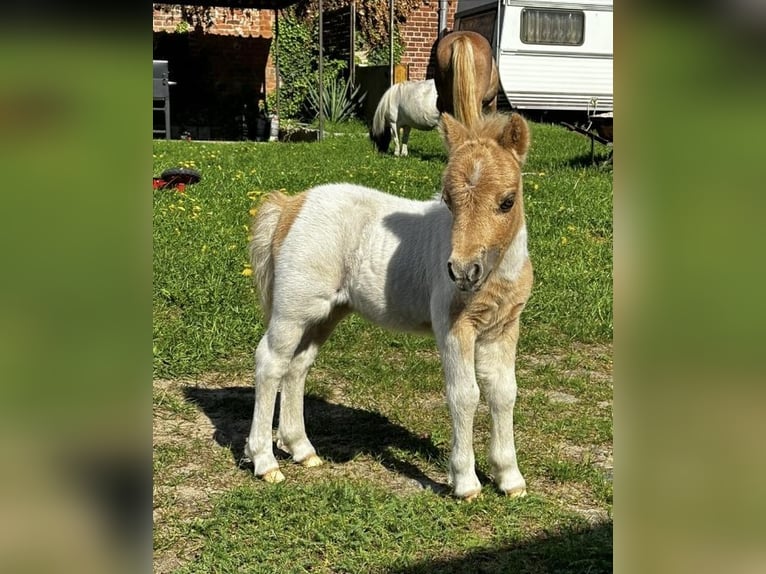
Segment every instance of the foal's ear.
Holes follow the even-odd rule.
[[[498,140],[499,144],[504,148],[515,153],[521,164],[525,162],[530,143],[530,135],[528,125],[522,116],[518,113],[514,113],[510,116],[510,120],[506,124]]]
[[[453,150],[467,139],[469,135],[469,133],[466,127],[452,116],[446,112],[441,114],[441,120],[439,129],[443,139],[449,151]]]

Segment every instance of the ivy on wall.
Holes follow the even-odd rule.
[[[301,13],[299,8],[291,7],[281,11],[278,19],[277,44],[279,67],[279,115],[283,117],[308,119],[313,116],[308,100],[310,89],[318,84],[318,61],[319,57],[318,20]],[[323,80],[328,83],[334,81],[347,66],[345,61],[324,58]],[[276,111],[276,91],[267,95],[267,104],[270,110]]]
[[[302,0],[296,4],[279,12],[277,35],[280,79],[279,115],[283,117],[311,117],[310,107],[307,103],[310,88],[318,84],[318,0]],[[387,1],[375,0],[356,0],[357,26],[356,42],[359,49],[367,51],[367,62],[372,65],[387,65],[389,61],[389,5]],[[405,48],[400,38],[399,27],[415,9],[422,5],[423,0],[394,0],[394,62],[400,64]],[[343,60],[324,59],[324,80],[329,83],[334,82],[349,65]],[[322,0],[325,13],[347,7],[350,0]],[[271,93],[266,99],[270,110],[276,110],[276,93]]]

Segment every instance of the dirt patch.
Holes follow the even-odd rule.
[[[196,557],[203,542],[189,536],[189,523],[210,515],[215,497],[236,487],[257,485],[249,467],[242,465],[244,440],[249,431],[254,399],[251,373],[239,375],[209,373],[192,378],[154,381],[153,437],[154,453],[154,566],[157,573],[171,572]],[[350,406],[342,382],[335,381],[322,396],[308,394],[305,401],[307,431],[325,464],[319,468],[307,469],[285,460],[281,462],[287,480],[307,483],[331,479],[373,482],[399,496],[417,494],[426,489],[446,494],[448,490],[444,464],[446,444],[435,445],[429,434],[417,433],[360,402]],[[548,365],[564,376],[575,376],[612,386],[611,347],[578,345],[566,352],[524,357],[527,373],[519,372],[520,396],[530,392],[543,394],[549,401],[579,408],[586,404],[582,398],[570,392],[527,390],[522,379],[537,367]],[[562,483],[539,477],[529,484],[530,491],[549,497],[594,524],[609,520],[608,512],[586,485]],[[613,463],[611,445],[549,444],[547,448],[556,449],[562,459],[598,466],[611,479]],[[413,406],[420,413],[445,409],[443,390],[420,394]],[[601,412],[611,410],[612,400],[602,400],[592,406]],[[477,449],[487,430],[477,426]],[[488,418],[483,400],[478,414]],[[313,375],[325,383],[321,371]]]
[[[201,542],[188,538],[185,527],[190,521],[205,517],[213,511],[213,497],[239,486],[254,485],[251,467],[242,464],[244,440],[248,433],[252,415],[254,394],[250,377],[208,373],[198,378],[154,381],[155,399],[153,419],[154,473],[153,485],[155,545],[154,560],[156,573],[171,572],[195,557]],[[318,468],[306,469],[287,460],[281,462],[286,479],[309,483],[313,480],[342,479],[371,481],[398,495],[411,495],[427,489],[442,493],[447,491],[446,475],[436,463],[424,462],[441,459],[442,454],[426,436],[417,435],[378,413],[348,406],[324,398],[308,395],[305,400],[307,431],[325,464]],[[424,461],[422,465],[405,462],[396,452],[401,450],[409,451]]]
[[[564,392],[558,391],[549,390],[544,393],[552,403],[572,404],[578,402],[578,398],[570,394]]]
[[[613,469],[613,450],[612,445],[599,445],[583,446],[567,444],[561,446],[561,452],[567,458],[576,462],[584,464],[591,464],[605,471],[610,479]]]

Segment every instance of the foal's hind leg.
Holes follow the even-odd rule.
[[[326,321],[307,330],[289,366],[287,373],[283,378],[280,396],[280,412],[277,436],[277,447],[290,453],[295,461],[305,466],[317,466],[322,463],[306,434],[304,419],[304,396],[305,378],[321,346],[329,336],[336,325],[347,313],[346,309],[336,308]]]
[[[272,426],[276,397],[279,386],[288,371],[292,359],[304,335],[305,330],[301,324],[272,321],[257,348],[255,355],[255,402],[252,426],[244,447],[245,455],[252,460],[255,475],[262,477],[269,482],[279,482],[284,479],[273,452],[272,439]]]

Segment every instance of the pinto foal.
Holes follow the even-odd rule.
[[[511,496],[524,496],[527,487],[518,467],[513,433],[513,411],[516,398],[515,358],[520,316],[532,288],[532,267],[528,256],[521,169],[529,146],[529,130],[521,115],[490,115],[478,120],[470,129],[444,113],[441,129],[449,154],[440,196],[430,201],[412,201],[352,184],[323,185],[290,197],[275,192],[264,201],[254,220],[250,252],[256,283],[268,325],[255,353],[255,406],[251,430],[244,451],[253,463],[256,475],[271,483],[285,479],[272,450],[272,424],[277,393],[281,391],[277,446],[306,467],[322,464],[305,432],[303,413],[304,379],[320,348],[339,321],[352,311],[390,329],[434,333],[442,361],[453,434],[448,472],[455,496],[471,500],[482,488],[474,468],[473,421],[481,387],[490,408],[492,421],[489,454],[493,477],[500,490]]]

